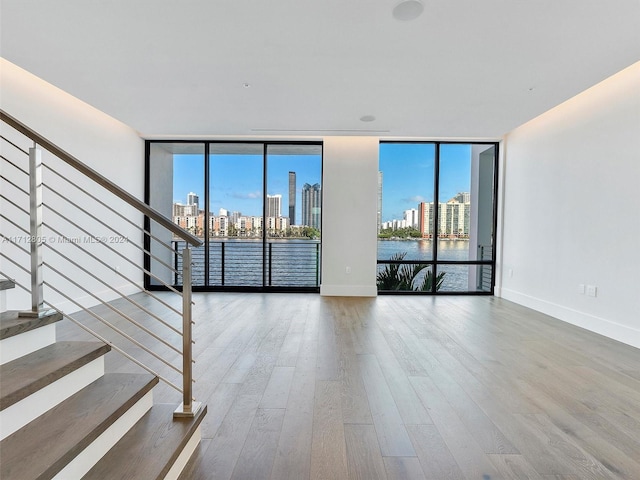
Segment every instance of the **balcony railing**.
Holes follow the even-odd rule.
[[[317,288],[320,284],[320,240],[277,240],[264,243],[260,240],[211,239],[208,246],[208,269],[206,265],[205,246],[193,248],[193,263],[192,282],[193,286],[230,287],[270,287]],[[182,259],[176,253],[174,268],[176,272],[174,279],[176,287],[182,285],[181,267]],[[180,252],[185,242],[173,240],[172,244],[175,252]]]

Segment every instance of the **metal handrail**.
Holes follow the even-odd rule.
[[[44,165],[46,169],[79,191],[88,196],[107,209],[135,228],[141,231],[159,244],[175,253],[172,248],[166,244],[163,240],[155,236],[148,230],[140,226],[112,207],[97,197],[62,175],[49,165],[45,164]],[[181,253],[177,254],[181,256]],[[144,251],[148,253],[147,250]]]
[[[0,135],[0,138],[8,143],[20,151],[28,155],[28,152],[24,150],[24,149],[5,137]]]
[[[26,234],[29,235],[30,232],[28,230],[14,222],[14,221],[7,217],[3,214],[0,214],[0,217],[6,221],[7,221]],[[4,197],[2,196],[2,198],[6,198]]]
[[[193,401],[192,352],[192,304],[190,279],[192,266],[190,245],[200,246],[204,242],[174,223],[168,218],[136,198],[5,112],[0,109],[0,120],[34,142],[28,153],[3,135],[2,139],[24,154],[28,155],[29,172],[0,154],[0,158],[30,178],[28,192],[7,176],[0,176],[2,182],[15,188],[29,197],[29,211],[4,195],[0,195],[6,201],[29,218],[29,231],[0,212],[1,217],[33,239],[42,239],[43,226],[63,238],[67,238],[42,218],[44,208],[80,231],[90,236],[90,232],[43,200],[44,183],[42,178],[43,164],[40,146],[73,168],[171,233],[174,238],[182,239],[186,246],[181,255],[183,259],[182,276],[186,280],[181,291],[168,284],[148,269],[139,265],[109,245],[102,243],[104,247],[182,297],[182,307],[181,311],[146,290],[142,290],[170,310],[182,317],[182,331],[165,321],[148,308],[132,299],[74,259],[46,242],[38,240],[31,241],[29,250],[0,232],[0,237],[7,239],[18,249],[30,256],[31,269],[26,268],[15,259],[0,251],[0,256],[31,276],[31,290],[19,285],[32,296],[32,309],[22,313],[29,316],[37,316],[45,312],[44,305],[46,304],[132,361],[183,394],[183,404],[174,412],[174,416],[195,416],[201,404]],[[86,325],[67,314],[43,298],[44,285],[133,344],[182,376],[183,384],[182,389],[138,360]],[[139,321],[102,298],[42,257],[43,246],[52,250],[70,265],[99,282],[144,313],[182,337],[182,351]],[[43,278],[44,267],[69,284],[83,292],[159,343],[160,351],[156,353],[117,325],[107,320]],[[149,228],[143,228],[90,192],[72,182],[53,168],[48,166],[48,170],[67,182],[96,202],[142,232],[145,236],[172,250],[165,242],[152,234]],[[48,189],[58,197],[75,206],[76,210],[109,230],[118,234],[117,230],[94,214],[78,205],[54,189]],[[110,266],[88,249],[83,248],[74,242],[70,242],[84,253],[132,284],[138,284]],[[168,264],[140,245],[132,244],[136,248],[146,253],[164,267],[177,274],[176,268]],[[171,363],[166,355],[173,352],[182,356],[182,370]]]
[[[55,248],[50,243],[45,245],[57,254],[92,278],[101,283],[109,289],[136,307],[144,312],[169,329],[181,336],[181,332],[145,307],[136,302],[123,293],[108,282],[104,281],[99,275],[96,275],[72,259]],[[144,331],[144,327],[141,327]]]
[[[79,205],[74,205],[77,210],[82,212],[100,224],[113,232],[118,235],[122,234],[112,226],[108,224],[102,220]],[[172,267],[149,251],[135,243],[127,242],[130,245],[148,255],[159,263],[163,266],[170,270],[174,271],[174,273],[178,273]],[[58,192],[54,189],[49,189],[49,191],[66,202],[73,205],[72,201],[63,195]]]
[[[151,374],[156,376],[169,386],[181,393],[182,393],[181,388],[177,386],[167,378],[150,368],[107,339],[70,315],[65,313],[53,305],[45,302],[49,307],[55,310],[66,318],[70,319],[75,324],[86,331],[106,344],[110,345],[112,349],[117,351],[124,356]],[[146,349],[143,347],[148,353],[153,354]]]
[[[47,306],[71,321],[84,330],[104,343],[109,345],[112,349],[118,352],[151,374],[156,376],[169,386],[181,393],[183,390],[168,379],[139,361],[122,349],[106,338],[104,337],[94,330],[88,327],[68,313],[64,312],[54,305],[47,302],[44,302]],[[14,285],[28,293],[30,293],[28,288],[24,287],[20,282],[14,280]],[[2,271],[0,271],[0,275],[1,275],[8,279],[8,275]],[[29,273],[29,271],[20,265],[16,265],[21,268],[26,272]]]
[[[58,269],[49,264],[45,263],[46,266],[54,272],[76,287],[83,291],[96,300],[102,305],[108,308],[123,318],[139,328],[172,350],[179,354],[181,354],[180,350],[175,347],[168,342],[157,335],[126,314],[109,303],[104,301],[94,293],[69,277],[69,276],[63,273]]]
[[[18,190],[27,195],[29,195],[29,192],[7,178],[3,175],[0,175],[0,179],[6,182],[11,185]]]
[[[14,164],[13,162],[3,155],[0,155],[0,159],[1,158],[7,162],[7,163],[15,168],[22,173],[28,176],[29,174],[28,172],[24,170],[20,167]]]
[[[178,290],[173,287],[169,285],[150,271],[138,265],[130,259],[107,244],[102,244],[111,251],[136,268],[160,282],[166,287],[175,293],[181,294]],[[84,233],[91,236],[91,233],[86,230],[78,225],[78,224],[59,212],[53,207],[47,204],[43,204],[51,211],[66,221],[70,224]],[[50,228],[52,228],[45,222],[44,224]]]
[[[28,274],[30,273],[29,269],[28,269],[21,265],[16,261],[12,258],[0,252],[0,256],[9,261],[22,270]],[[10,276],[3,274],[6,278],[10,278]],[[28,254],[29,252],[24,249],[23,250]],[[18,246],[18,248],[23,248],[19,246]]]
[[[12,205],[17,209],[27,215],[29,215],[29,213],[27,210],[20,206],[12,200],[2,194],[0,194],[0,196],[3,200]]]
[[[147,290],[142,290],[147,294],[155,300],[160,303],[168,309],[174,312],[180,316],[182,316],[182,312],[172,306],[149,291]],[[89,251],[82,249],[79,245],[75,243],[71,243],[72,245],[80,250],[104,266],[110,268],[108,264],[98,257]],[[128,277],[117,270],[113,271],[122,278],[131,284],[138,285]],[[52,226],[45,224],[52,232],[61,237],[64,237],[64,235]],[[93,274],[92,276],[96,278]]]
[[[196,246],[201,246],[203,242],[198,238],[191,234],[174,223],[162,214],[138,199],[110,181],[96,171],[89,167],[73,156],[34,131],[4,111],[0,109],[0,119],[72,167],[144,214],[191,245]]]

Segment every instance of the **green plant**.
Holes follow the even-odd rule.
[[[406,264],[392,263],[386,265],[377,275],[377,290],[396,291],[404,290],[423,291],[431,291],[433,286],[434,278],[431,268],[428,264]],[[440,272],[435,278],[436,291],[440,289],[446,272]],[[391,256],[390,260],[395,261],[403,261],[407,252],[400,252]],[[419,274],[426,268],[427,268],[422,281],[418,281]]]

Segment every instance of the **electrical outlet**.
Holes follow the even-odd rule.
[[[586,292],[587,296],[594,297],[598,296],[597,295],[597,287],[592,285],[587,285],[586,288]]]
[[[346,274],[351,274],[351,268],[350,266],[346,266],[345,269]]]

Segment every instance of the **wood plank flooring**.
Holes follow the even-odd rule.
[[[640,479],[640,351],[498,298],[487,297],[439,297],[383,296],[376,298],[334,298],[303,294],[195,293],[195,397],[208,405],[209,412],[203,423],[203,441],[181,478],[227,480],[385,479],[389,480],[604,479]],[[107,370],[121,371],[133,368],[114,351],[107,356]],[[157,389],[156,402],[180,402],[179,394],[167,387]],[[64,322],[59,331],[62,338],[85,339],[82,332]],[[135,299],[153,309],[153,302],[138,294]],[[166,367],[151,361],[162,373],[171,374]],[[171,294],[160,294],[171,302]]]

